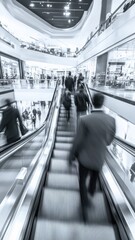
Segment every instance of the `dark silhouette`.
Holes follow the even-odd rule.
[[[71,93],[73,91],[74,87],[74,81],[71,75],[71,72],[69,72],[69,76],[67,77],[65,81],[65,85],[66,89],[68,89]]]
[[[67,89],[63,95],[63,104],[66,110],[67,114],[67,121],[71,120],[70,119],[70,115],[71,101],[71,94]]]
[[[83,73],[80,73],[77,81],[77,88],[79,88],[82,84],[83,86],[83,82],[84,78],[82,74]]]
[[[134,162],[131,167],[130,170],[131,176],[130,181],[133,182],[135,178],[135,162]]]
[[[81,116],[82,115],[86,115],[86,112],[89,107],[90,102],[89,99],[88,95],[84,92],[84,88],[85,87],[81,86],[78,92],[75,93],[74,99],[77,111],[77,117]]]
[[[7,141],[8,144],[10,144],[14,142],[19,140],[20,139],[19,128],[17,120],[19,121],[19,125],[23,128],[23,125],[21,117],[18,109],[12,107],[10,99],[6,99],[5,101],[5,105],[8,107],[5,109],[4,109],[2,118],[0,126],[0,132],[4,130],[5,130],[5,134]]]
[[[96,188],[96,182],[106,157],[106,152],[107,148],[106,147],[111,144],[115,134],[115,119],[108,115],[104,113],[101,108],[103,104],[104,100],[104,96],[98,93],[93,96],[93,102],[94,108],[89,115],[80,117],[79,121],[79,125],[77,131],[71,151],[69,159],[70,163],[74,160],[75,156],[78,160],[79,164],[79,174],[80,192],[81,196],[82,206],[86,206],[88,203],[88,199],[86,185],[86,179],[90,172],[89,192],[92,196],[95,192]]]
[[[39,120],[40,122],[41,118],[41,110],[38,108],[37,112]]]

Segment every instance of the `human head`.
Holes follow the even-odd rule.
[[[104,95],[103,95],[100,93],[95,93],[93,96],[93,101],[92,101],[95,108],[101,108],[103,106],[104,100]]]
[[[71,71],[69,71],[69,76],[71,76]]]
[[[11,100],[9,99],[5,99],[5,105],[10,106],[11,104]]]

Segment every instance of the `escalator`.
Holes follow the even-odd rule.
[[[12,239],[17,240],[22,240],[26,239],[35,240],[40,240],[44,239],[49,240],[61,239],[68,240],[74,239],[81,240],[86,238],[92,240],[110,239],[121,240],[133,239],[134,233],[134,214],[120,188],[119,190],[117,181],[113,179],[114,177],[110,175],[106,165],[103,169],[103,178],[101,175],[94,197],[89,197],[89,207],[85,207],[82,209],[80,198],[78,176],[78,167],[75,162],[71,167],[68,163],[68,158],[75,132],[75,124],[76,120],[75,109],[72,96],[72,105],[70,122],[67,122],[65,109],[60,102],[61,93],[59,93],[52,120],[50,123],[50,128],[47,141],[37,166],[32,175],[22,195],[18,208],[5,232],[3,234],[4,237],[0,239],[8,240]],[[106,186],[110,184],[109,191]],[[111,199],[114,194],[114,200]]]
[[[81,205],[80,195],[79,191],[78,174],[76,165],[69,166],[68,161],[69,152],[72,145],[73,138],[75,130],[75,111],[75,107],[72,102],[71,116],[70,123],[67,122],[65,109],[61,105],[59,114],[54,147],[49,168],[46,179],[45,184],[42,190],[42,194],[38,212],[30,239],[33,240],[42,240],[44,239],[49,240],[64,239],[68,240],[75,239],[73,240],[92,239],[105,239],[116,240],[120,239],[117,229],[109,209],[108,203],[103,192],[101,190],[100,186],[97,186],[97,191],[93,198],[89,198],[89,206],[85,210],[86,225],[84,222],[84,212]]]
[[[20,140],[12,144],[0,148],[0,204],[1,204],[5,197],[11,189],[15,183],[15,182],[19,180],[21,174],[21,179],[25,172],[28,176],[28,172],[30,172],[35,161],[41,151],[41,147],[43,146],[43,142],[46,136],[47,129],[46,123],[49,117],[51,111],[52,103],[51,104],[48,113],[44,122],[38,129],[34,131],[27,134]],[[52,100],[52,102],[55,102],[55,99],[57,95],[58,85],[57,83],[56,85]]]
[[[18,150],[13,154],[7,158],[1,163],[0,170],[0,204],[10,189],[16,178],[22,168],[28,169],[33,159],[41,147],[44,134],[44,132],[42,132],[34,138],[21,148]]]

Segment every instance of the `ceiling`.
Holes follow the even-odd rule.
[[[80,21],[82,17],[84,12],[88,10],[93,0],[46,0],[47,1],[39,0],[36,1],[32,0],[17,0],[17,2],[18,2],[28,9],[41,18],[53,26],[57,28],[63,29],[67,29],[73,27]]]

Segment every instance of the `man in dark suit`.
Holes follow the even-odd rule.
[[[17,118],[18,120],[20,125],[22,126],[22,120],[19,112],[18,109],[13,108],[11,105],[11,101],[8,99],[5,100],[5,104],[7,107],[3,112],[2,121],[1,119],[0,128],[0,132],[4,130],[5,128],[5,134],[7,141],[8,144],[10,144],[20,139],[19,129],[18,127]]]
[[[72,92],[74,88],[74,81],[71,75],[71,72],[69,72],[69,74],[65,81],[65,85],[66,89],[68,89],[72,94]]]
[[[80,190],[82,205],[84,206],[88,204],[88,199],[86,185],[86,179],[89,173],[90,173],[89,191],[92,196],[95,192],[96,188],[96,182],[106,157],[107,146],[110,145],[115,135],[115,119],[108,115],[104,113],[101,108],[103,105],[104,100],[104,96],[97,92],[93,97],[93,102],[94,108],[89,115],[80,117],[79,124],[77,131],[71,151],[69,161],[71,162],[76,157],[79,163],[79,178]]]

